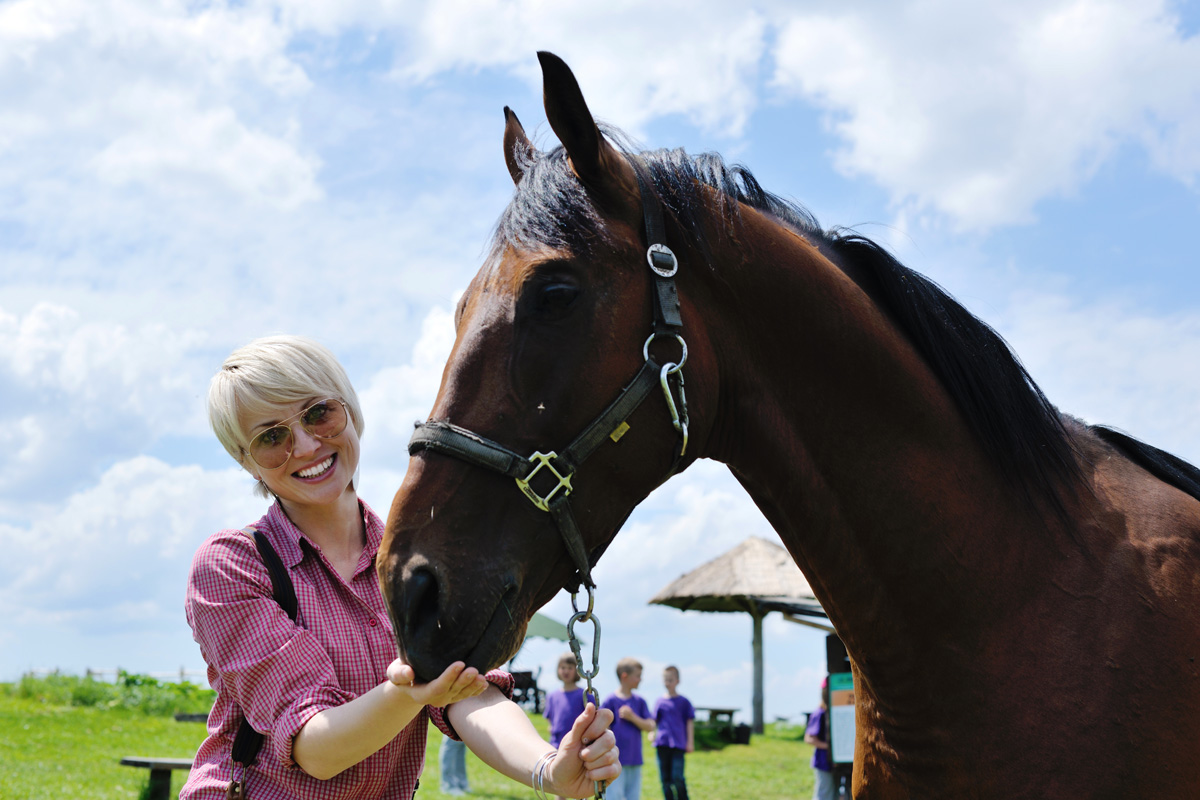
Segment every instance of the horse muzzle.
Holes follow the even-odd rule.
[[[446,570],[420,556],[412,556],[404,564],[398,559],[387,559],[380,575],[403,660],[413,668],[419,682],[428,682],[438,677],[452,663],[460,661],[483,672],[501,665],[514,655],[523,638],[525,619],[513,611],[518,592],[518,582],[509,576],[491,574],[481,580],[464,577],[457,591]]]

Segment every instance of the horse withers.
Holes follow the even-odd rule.
[[[1109,428],[1091,428],[1057,413],[997,334],[937,287],[862,236],[821,231],[808,213],[763,190],[749,172],[712,156],[673,151],[633,152],[615,131],[598,129],[571,72],[557,56],[541,53],[547,118],[563,146],[540,153],[507,108],[503,150],[516,187],[486,259],[456,309],[457,338],[429,419],[414,435],[408,471],[393,504],[377,567],[405,657],[425,680],[458,658],[483,670],[503,663],[519,648],[527,620],[562,587],[590,583],[589,570],[635,506],[658,485],[699,457],[724,461],[777,530],[847,646],[855,676],[857,732],[853,787],[855,797],[1101,798],[1198,796],[1200,787],[1200,471]]]

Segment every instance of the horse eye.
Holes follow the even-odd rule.
[[[553,283],[542,286],[539,290],[537,296],[537,307],[539,311],[552,313],[565,311],[579,295],[579,286],[567,283]]]

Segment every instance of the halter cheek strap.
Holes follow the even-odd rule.
[[[418,423],[408,446],[410,455],[423,450],[441,453],[513,478],[522,492],[536,507],[551,514],[555,520],[567,550],[578,571],[578,581],[589,587],[595,587],[590,575],[591,561],[570,507],[569,498],[573,488],[571,481],[578,466],[608,438],[618,440],[628,428],[624,421],[657,386],[660,368],[652,361],[647,361],[632,381],[611,405],[584,430],[561,454],[536,452],[532,456],[524,457],[506,447],[444,420]]]
[[[639,157],[630,156],[641,196],[648,248],[645,256],[654,276],[653,331],[643,347],[644,364],[618,397],[561,452],[536,452],[527,458],[500,444],[447,421],[418,422],[408,445],[410,456],[424,450],[440,453],[513,478],[521,492],[539,509],[550,513],[577,571],[567,589],[574,592],[581,583],[590,590],[595,587],[590,571],[603,549],[590,556],[569,503],[575,471],[607,439],[617,442],[630,428],[626,420],[657,387],[662,389],[673,425],[680,434],[671,467],[664,479],[677,472],[687,445],[687,408],[681,369],[687,357],[687,348],[681,335],[682,321],[675,279],[679,264],[673,252],[666,246],[661,201],[648,187],[643,173],[647,168]],[[676,338],[683,350],[678,363],[659,364],[648,354],[651,342],[662,335]]]

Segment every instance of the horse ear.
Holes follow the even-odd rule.
[[[544,86],[544,101],[548,122],[566,150],[575,173],[588,188],[614,198],[620,198],[636,192],[636,181],[632,168],[625,159],[601,134],[587,106],[577,80],[567,65],[557,55],[539,50],[538,57],[543,70]]]
[[[506,122],[504,137],[504,146],[505,158],[508,170],[515,184],[519,184],[524,174],[524,164],[531,162],[535,148],[527,137],[519,120],[509,107],[505,106],[504,111]]]

